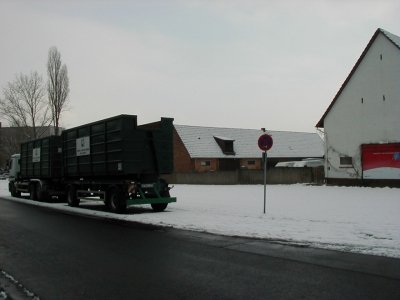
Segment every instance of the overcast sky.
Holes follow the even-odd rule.
[[[139,124],[156,121],[162,116],[175,118],[175,123],[185,125],[246,128],[314,132],[317,123],[378,27],[400,36],[400,0],[287,1],[217,0],[213,1],[187,0],[166,0],[54,1],[32,1],[0,0],[0,88],[14,79],[16,74],[37,71],[47,80],[46,64],[49,47],[57,46],[68,69],[71,89],[69,111],[63,115],[62,125],[68,128],[120,114],[137,114]]]

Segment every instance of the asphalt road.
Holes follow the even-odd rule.
[[[400,299],[400,260],[394,259],[289,246],[258,240],[225,237],[157,227],[106,221],[67,214],[42,208],[0,199],[0,269],[41,299],[328,299]]]

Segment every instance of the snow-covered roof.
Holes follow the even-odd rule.
[[[234,141],[234,139],[226,137],[218,136],[214,136],[214,138],[219,139],[225,141]]]
[[[400,49],[400,37],[389,32],[383,29],[378,29],[390,40]]]
[[[382,34],[400,50],[400,37],[393,34],[383,29],[379,28],[378,28],[374,34],[366,47],[349,74],[339,90],[323,115],[316,125],[316,127],[321,128],[325,127],[324,126],[324,120],[327,115],[334,105],[355,72],[368,51],[375,40],[379,34]]]
[[[189,153],[192,158],[256,158],[261,157],[262,152],[258,147],[258,138],[264,133],[260,130],[252,129],[222,128],[180,125],[174,125],[177,132]],[[323,140],[315,133],[272,131],[267,131],[272,137],[274,142],[273,147],[268,152],[268,157],[275,158],[295,158],[324,157]],[[213,137],[229,137],[224,139],[233,141],[235,155],[225,155]]]

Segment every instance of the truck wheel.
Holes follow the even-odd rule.
[[[107,210],[111,211],[111,204],[109,194],[108,192],[104,199],[104,203],[106,207]]]
[[[32,183],[29,185],[30,199],[36,201],[37,199],[36,188],[36,184]]]
[[[110,208],[112,212],[118,213],[122,213],[126,211],[127,203],[125,198],[121,192],[118,188],[112,188],[109,193],[109,200],[108,198],[109,204],[109,208]]]
[[[161,212],[165,210],[167,208],[168,204],[169,203],[158,203],[156,204],[151,204],[151,206],[154,212]],[[170,197],[170,194],[168,190],[165,190],[161,192],[161,196],[164,197]]]
[[[50,198],[48,193],[46,192],[48,191],[43,190],[42,186],[39,183],[36,187],[36,193],[37,197],[36,195],[38,201],[48,201]]]
[[[156,204],[151,204],[151,206],[154,212],[161,212],[165,210],[167,208],[168,204],[169,203],[158,203]]]
[[[61,202],[67,202],[67,197],[66,193],[61,194],[63,195],[58,195],[58,201]]]
[[[80,200],[77,198],[76,189],[73,185],[70,185],[67,190],[67,201],[68,205],[72,207],[76,207],[80,205],[79,204]]]
[[[17,191],[16,186],[15,187],[14,183],[10,183],[9,189],[12,197],[21,197],[21,192]]]

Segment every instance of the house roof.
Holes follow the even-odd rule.
[[[192,158],[256,158],[261,157],[261,151],[258,147],[258,138],[264,133],[261,130],[228,128],[206,127],[181,125],[174,125],[177,132],[189,153]],[[275,158],[295,158],[324,157],[323,140],[315,133],[292,132],[276,131],[267,131],[273,137],[274,143],[273,147],[268,152],[268,157]],[[223,136],[225,140],[233,141],[235,155],[224,154],[214,138]]]
[[[321,128],[325,127],[324,126],[324,120],[327,115],[332,108],[352,77],[355,72],[368,51],[375,40],[379,34],[382,34],[400,50],[400,37],[397,36],[387,31],[380,28],[378,28],[374,34],[366,47],[359,58],[344,82],[327,109],[321,118],[316,125],[316,127]]]
[[[225,141],[234,141],[234,139],[226,137],[218,136],[214,136],[214,138]]]

